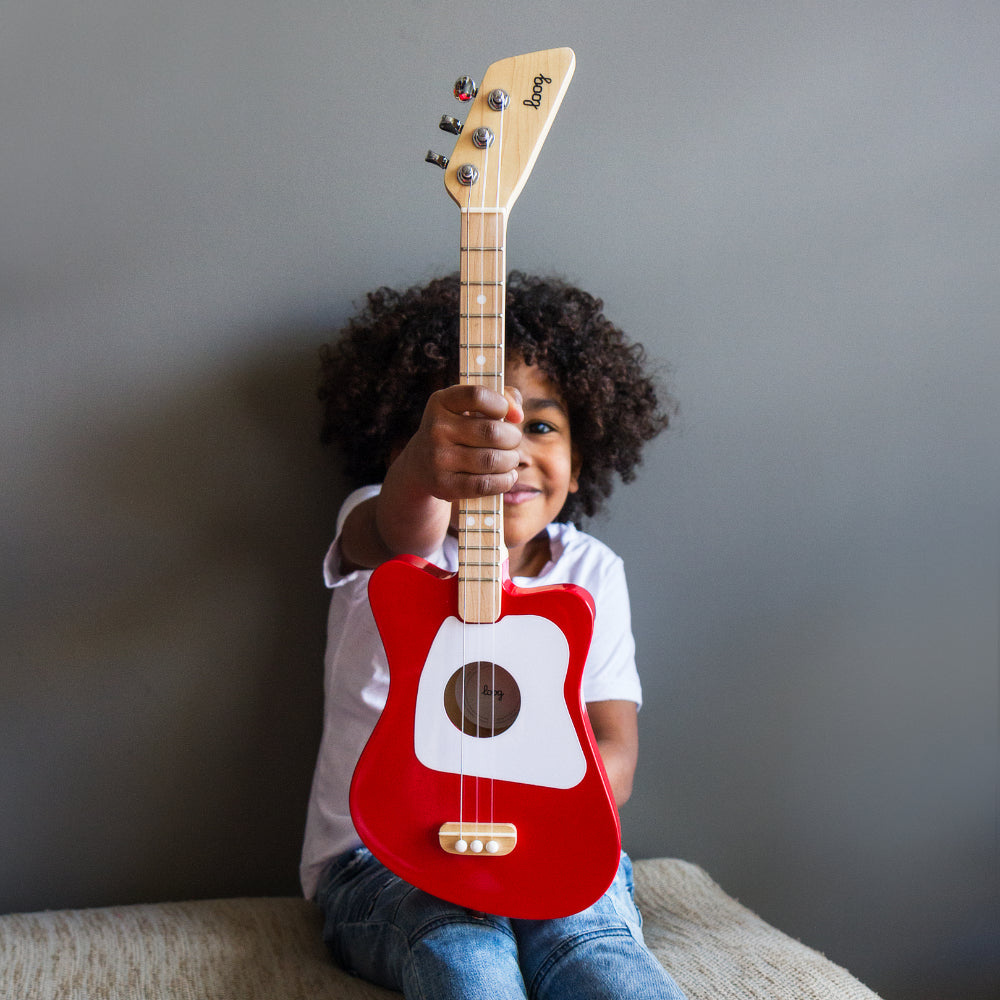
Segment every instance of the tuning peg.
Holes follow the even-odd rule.
[[[443,131],[449,132],[455,135],[460,135],[463,126],[462,122],[451,116],[443,115],[439,123],[439,128]]]
[[[449,161],[448,157],[429,150],[425,157],[425,161],[438,166],[442,169],[446,169],[448,165]]]
[[[474,185],[477,181],[480,173],[474,164],[465,164],[458,168],[456,176],[460,184],[467,187]]]
[[[509,95],[501,89],[497,88],[490,92],[488,96],[488,103],[491,109],[495,111],[501,111],[505,110],[509,103]]]
[[[477,86],[474,80],[467,76],[462,76],[454,83],[453,93],[456,99],[464,103],[473,100],[477,93]]]

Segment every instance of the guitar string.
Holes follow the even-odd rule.
[[[496,497],[480,497],[476,504],[480,529],[488,528],[494,540],[490,553],[493,557],[489,572],[483,574],[481,565],[477,576],[486,578],[486,584],[480,578],[476,592],[477,609],[474,632],[479,640],[487,636],[488,643],[477,642],[476,718],[477,760],[489,763],[488,774],[481,775],[482,767],[476,767],[473,778],[475,838],[481,840],[481,776],[488,782],[490,824],[494,819],[494,776],[496,766],[495,727],[496,656],[495,589],[496,558],[502,523]],[[472,309],[469,300],[472,285],[466,284],[466,314],[476,313],[478,334],[476,359],[485,356],[485,342],[502,345],[497,314],[496,290],[499,286],[496,213],[487,220],[487,196],[492,178],[488,174],[493,165],[488,147],[483,161],[477,231],[474,238],[471,233],[467,246],[474,247],[478,256],[476,310]],[[481,741],[487,721],[481,709],[484,653],[488,650],[489,701],[490,709],[487,732],[489,752],[483,758]],[[493,347],[494,363],[477,377],[481,385],[492,379],[494,389],[502,388],[502,359],[499,346]],[[493,281],[494,300],[490,313],[493,335],[486,338],[487,305],[483,282],[488,279]],[[500,169],[496,163],[497,196],[494,208],[499,205]],[[494,233],[492,243],[487,242],[487,231]],[[499,152],[502,146],[502,139],[492,147]],[[473,361],[470,335],[469,362]],[[483,540],[487,534],[481,530],[478,536]],[[478,548],[480,563],[484,549]],[[492,269],[487,267],[487,259],[493,262]],[[471,362],[466,370],[473,371]]]
[[[489,177],[490,151],[487,147],[483,159],[483,168],[480,187],[479,223],[475,246],[479,257],[478,275],[481,282],[485,275],[486,243],[485,237],[486,225],[486,195]],[[477,643],[476,748],[480,752],[478,760],[482,761],[482,715],[481,706],[483,647],[481,642]],[[480,578],[477,589],[476,635],[481,639],[483,634],[484,618],[490,610],[484,607],[486,590],[481,578],[490,574],[483,573],[481,565],[476,575]],[[474,780],[476,840],[480,838],[480,781],[482,766],[476,768]],[[486,341],[483,336],[485,311],[484,304],[480,300],[482,296],[482,284],[475,300],[478,307],[478,344]],[[477,505],[480,528],[489,527],[486,511],[487,498],[479,498]],[[486,382],[485,374],[481,373],[478,378],[480,385]],[[472,313],[471,303],[467,303],[467,312]],[[482,562],[482,549],[478,549],[479,559]],[[479,539],[485,538],[485,534],[480,530]],[[477,347],[477,351],[483,352],[485,348]]]
[[[505,230],[500,213],[500,190],[504,141],[505,107],[501,104],[496,142],[496,191],[494,203],[498,211],[494,220],[494,244],[499,248],[492,256],[494,263],[493,279],[496,299],[492,309],[496,334],[492,339],[499,346],[495,349],[498,364],[494,367],[501,373],[499,389],[503,392],[505,379],[505,258]],[[492,676],[490,701],[491,709],[491,734],[492,762],[490,784],[490,824],[495,823],[495,778],[498,752],[496,741],[496,617],[491,630],[491,666]],[[494,500],[497,539],[494,557],[501,564],[496,568],[502,585],[503,573],[504,538],[503,499],[502,495]],[[496,611],[499,618],[499,606]]]
[[[473,251],[475,236],[472,224],[472,215],[471,210],[467,218],[466,259],[467,272],[466,277],[466,345],[465,370],[470,373],[467,380],[472,382],[472,336],[469,321],[472,312],[469,294],[471,288]],[[475,639],[474,648],[476,679],[475,712],[472,738],[478,741],[480,736],[479,699],[481,664],[479,636],[478,629],[472,629],[472,634]],[[470,589],[475,607],[470,609],[467,596],[466,623],[471,613],[473,624],[481,623],[482,614],[481,601],[481,582]],[[471,784],[473,799],[472,817],[473,835],[478,824],[479,796],[478,767],[474,765]],[[476,511],[476,517],[481,519],[482,511],[474,501],[469,501],[469,509]],[[470,187],[470,209],[472,205],[472,187]],[[478,744],[471,745],[478,753]],[[481,530],[481,524],[477,520],[476,527]],[[471,578],[470,568],[467,564],[467,573]],[[481,531],[477,531],[475,537],[481,537]],[[473,526],[470,519],[469,527]]]
[[[462,640],[463,652],[461,704],[468,704],[468,669],[475,660],[476,679],[472,740],[481,738],[479,694],[481,687],[481,656],[478,630],[469,628],[470,616],[474,623],[480,623],[482,618],[482,584],[472,585],[468,555],[473,515],[479,518],[477,535],[481,535],[482,506],[470,500],[465,505],[465,522],[462,526],[466,556],[464,579],[460,580],[464,613],[462,624]],[[466,314],[460,320],[465,329],[460,362],[461,370],[467,373],[465,381],[471,381],[472,363],[471,332],[468,325],[472,312],[470,298],[473,259],[474,237],[472,224],[473,184],[467,190],[466,209],[464,216],[462,249],[465,274],[465,308],[461,309],[461,287],[460,292],[460,310]],[[466,731],[467,723],[464,706],[460,714],[459,736],[461,749],[460,774],[459,832],[460,840],[465,840],[465,792],[466,780],[465,767],[466,749],[472,750],[474,745],[469,743],[470,735]],[[479,824],[479,790],[478,769],[473,762],[471,790],[473,796],[472,821],[474,829]],[[483,262],[480,250],[480,269]],[[480,229],[483,217],[480,213]]]
[[[467,673],[469,661],[467,620],[469,612],[469,596],[468,571],[459,581],[464,615],[462,622],[462,674],[461,689],[458,700],[459,710],[460,783],[459,788],[459,841],[465,841],[464,818],[466,725],[465,714],[465,707],[467,695]],[[461,229],[461,246],[467,248],[469,244],[471,196],[471,187],[467,193],[467,202]],[[460,542],[468,543],[468,525],[460,524]],[[468,272],[468,251],[466,248],[462,263]],[[465,336],[466,344],[469,340],[466,320]],[[460,354],[460,368],[464,361]]]

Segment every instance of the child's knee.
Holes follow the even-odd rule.
[[[508,920],[499,917],[478,914],[460,907],[449,907],[433,915],[425,914],[418,932],[410,941],[408,968],[405,975],[407,996],[431,997],[441,1000],[486,996],[500,1000],[523,1000],[525,993],[518,957],[517,944]]]

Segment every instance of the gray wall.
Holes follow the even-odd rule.
[[[510,54],[563,44],[577,50],[578,73],[510,225],[510,265],[565,274],[605,297],[607,311],[665,363],[682,407],[678,428],[652,447],[640,478],[592,528],[627,557],[647,696],[637,796],[624,813],[626,843],[636,855],[679,855],[704,865],[732,894],[893,997],[944,996],[986,981],[997,891],[998,530],[1000,7],[984,2],[534,3],[509,13],[487,2],[358,4],[205,0],[196,4],[34,0],[6,9],[0,22],[0,371],[2,650],[0,681],[0,911],[212,895],[291,892],[318,728],[325,594],[317,571],[343,490],[316,443],[315,349],[373,284],[411,284],[457,266],[457,214],[423,151],[451,145],[435,128],[454,78]]]

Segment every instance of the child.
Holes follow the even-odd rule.
[[[522,587],[575,582],[592,593],[598,610],[585,672],[583,697],[618,807],[630,796],[638,746],[636,715],[641,698],[622,561],[603,544],[575,528],[573,520],[596,513],[612,490],[614,474],[631,481],[644,444],[668,425],[668,412],[643,368],[645,354],[602,315],[602,302],[563,282],[511,273],[506,289],[506,394],[457,383],[459,283],[453,276],[399,294],[383,288],[369,295],[367,308],[323,355],[324,440],[340,445],[347,475],[360,487],[344,503],[324,570],[332,591],[326,658],[324,731],[309,805],[301,872],[304,894],[317,901],[325,916],[324,938],[339,965],[410,998],[682,998],[680,990],[643,944],[626,854],[611,887],[591,908],[569,918],[536,921],[508,919],[470,911],[420,892],[387,870],[362,845],[349,816],[348,791],[353,769],[385,701],[390,676],[366,596],[370,569],[402,552],[420,555],[454,572],[458,546],[452,528],[452,500],[504,494],[504,531],[511,578]]]

